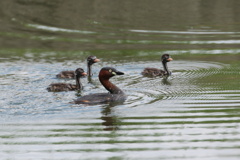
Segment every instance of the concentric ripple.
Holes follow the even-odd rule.
[[[170,63],[169,66],[173,73],[171,77],[165,78],[158,77],[154,78],[144,77],[140,74],[144,67],[151,66],[160,66],[160,62],[128,63],[124,65],[116,65],[117,69],[125,72],[126,75],[112,78],[112,82],[124,90],[128,96],[128,98],[124,105],[129,107],[154,103],[166,99],[175,99],[189,93],[202,92],[208,88],[199,88],[195,81],[200,78],[216,74],[220,71],[223,65],[218,63],[194,62],[175,61],[174,63]],[[57,112],[56,108],[56,104],[60,104],[65,103],[68,107],[68,103],[77,98],[76,92],[72,92],[50,93],[45,90],[49,84],[61,81],[64,82],[64,80],[59,80],[55,78],[56,74],[61,71],[61,63],[56,63],[48,68],[44,68],[45,63],[33,65],[31,62],[23,62],[24,66],[20,63],[17,68],[12,69],[15,67],[7,63],[0,63],[4,66],[8,66],[1,73],[2,77],[1,77],[2,87],[4,94],[2,94],[1,100],[5,106],[11,105],[9,109],[2,107],[2,112],[11,112],[15,114],[19,114],[26,109],[33,114],[35,114],[34,103],[35,107],[48,105],[48,111],[42,110],[37,112],[44,113],[52,110]],[[88,84],[87,79],[82,79],[82,83],[84,84],[84,91],[80,94],[83,95],[101,92],[106,92],[99,82],[97,77],[99,65],[98,63],[93,67],[94,71],[93,84]],[[69,62],[67,66],[73,70],[76,66]],[[83,62],[78,64],[81,66],[87,65]],[[73,80],[65,82],[71,83],[75,83]],[[16,92],[10,94],[13,89]],[[24,84],[24,88],[20,85],[17,84]],[[10,86],[12,90],[8,90]]]

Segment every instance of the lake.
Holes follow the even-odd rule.
[[[239,83],[240,75],[240,12],[239,7],[240,1],[234,0],[213,0],[209,1],[199,0],[168,0],[154,0],[150,1],[136,0],[127,1],[95,0],[71,0],[67,1],[57,0],[13,0],[0,2],[0,69],[0,155],[2,160],[48,160],[55,160],[66,159],[70,160],[87,159],[111,160],[154,159],[181,160],[239,160],[240,156],[240,87]],[[98,79],[99,69],[107,66],[111,66],[126,74],[114,77],[110,80],[124,91],[128,97],[124,103],[113,103],[93,105],[77,104],[69,103],[84,95],[107,92]],[[64,70],[74,70],[79,67],[87,70],[86,58],[90,55],[96,55],[101,61],[92,66],[93,74],[91,83],[87,78],[80,79],[84,87],[81,92],[74,91],[68,92],[49,92],[45,89],[52,83],[62,82],[75,84],[74,80],[56,78],[56,74]],[[167,64],[173,75],[167,77],[145,77],[140,74],[145,67],[162,68],[161,59],[162,54],[170,54],[173,60]]]

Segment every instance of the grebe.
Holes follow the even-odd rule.
[[[95,56],[89,56],[87,59],[87,68],[88,68],[87,72],[88,76],[92,77],[90,76],[94,75],[92,73],[92,65],[95,63],[99,62],[101,60],[99,59]]]
[[[99,59],[95,56],[89,56],[87,59],[87,70],[88,76],[92,76],[92,69],[91,69],[93,64],[98,62],[101,60]],[[56,75],[57,78],[67,78],[71,79],[75,78],[75,76],[74,71],[63,71]]]
[[[56,83],[50,84],[48,88],[46,89],[50,92],[54,92],[69,91],[78,90],[82,90],[82,88],[83,88],[81,83],[80,81],[80,77],[86,76],[87,75],[82,68],[77,68],[75,71],[76,85],[68,83]]]
[[[145,68],[142,73],[142,75],[147,76],[154,76],[152,77],[158,76],[162,76],[169,75],[172,73],[168,70],[167,63],[168,62],[169,62],[173,60],[170,56],[169,54],[163,54],[161,58],[164,70],[159,69],[155,68]]]
[[[75,100],[74,101],[73,103],[78,104],[98,104],[110,102],[121,102],[125,101],[127,97],[122,90],[115,85],[110,82],[109,79],[114,76],[117,75],[123,75],[124,73],[119,71],[114,68],[110,67],[105,67],[101,69],[99,73],[99,79],[101,83],[105,88],[105,89],[109,91],[109,93],[98,93],[94,94],[86,95]]]

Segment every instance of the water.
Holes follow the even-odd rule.
[[[174,0],[166,2],[161,0],[148,2],[136,0],[128,1],[111,1],[107,0],[95,1],[56,1],[38,1],[16,0],[1,2],[0,49],[0,151],[1,159],[5,160],[34,159],[72,159],[158,159],[225,160],[238,160],[240,156],[240,112],[239,61],[240,57],[239,40],[240,36],[239,23],[240,15],[238,0],[216,0],[208,1]],[[68,103],[80,96],[92,93],[106,92],[99,82],[97,77],[99,69],[105,66],[112,66],[125,73],[125,75],[112,78],[112,82],[116,84],[128,95],[128,99],[122,104],[78,105]],[[86,59],[87,55],[94,55],[101,59],[101,63],[93,64],[93,82],[89,84],[87,78],[81,79],[85,89],[80,93],[74,92],[47,92],[46,88],[51,83],[62,82],[74,83],[74,80],[60,80],[55,78],[56,74],[63,70],[73,70],[79,67],[86,69]],[[172,76],[165,78],[154,78],[144,77],[140,74],[144,67],[161,67],[160,56],[168,52],[174,60],[167,64],[172,72]]]

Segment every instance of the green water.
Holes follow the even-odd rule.
[[[240,70],[240,32],[239,25],[240,19],[239,0],[194,0],[172,0],[168,1],[160,0],[145,1],[141,0],[121,1],[99,0],[71,0],[67,1],[57,0],[14,0],[0,2],[0,96],[0,151],[1,159],[6,160],[33,159],[50,160],[69,159],[73,160],[84,159],[124,159],[211,160],[238,160],[240,156],[240,89],[239,84]],[[68,103],[81,96],[93,93],[106,92],[98,80],[98,73],[101,68],[107,66],[112,66],[125,73],[123,76],[115,77],[110,79],[129,96],[123,104],[77,105]],[[47,92],[46,88],[50,83],[61,82],[74,83],[74,80],[60,80],[55,78],[56,74],[63,70],[73,70],[79,67],[86,69],[86,58],[89,54],[97,56],[101,61],[93,66],[93,73],[92,84],[85,78],[81,79],[85,89],[80,93],[74,92]],[[167,64],[173,75],[167,78],[160,78],[142,77],[141,72],[146,67],[153,67],[162,68],[160,60],[161,54],[169,53],[174,60]]]

